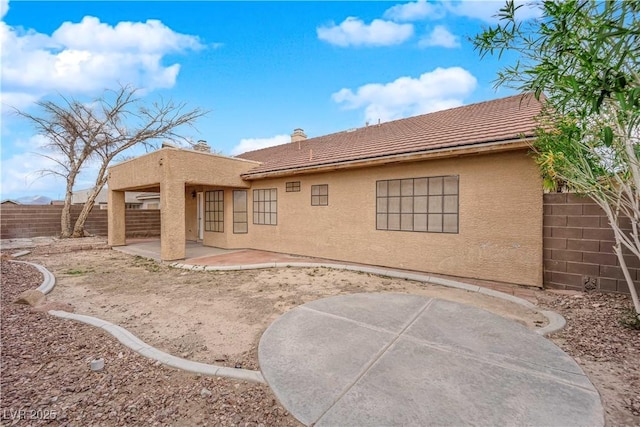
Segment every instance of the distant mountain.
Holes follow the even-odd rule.
[[[21,204],[30,205],[49,205],[51,202],[53,200],[45,196],[41,196],[37,195],[35,196],[27,196],[21,197],[14,200]]]

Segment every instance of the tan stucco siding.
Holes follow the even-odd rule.
[[[249,183],[241,178],[241,174],[256,166],[256,163],[247,161],[208,154],[194,151],[180,150],[172,150],[167,152],[171,168],[174,174],[181,177],[188,183],[195,183],[225,187],[249,187]]]
[[[110,168],[108,185],[111,192],[126,190],[148,188],[159,188],[161,209],[161,259],[166,260],[182,259],[185,255],[185,239],[198,239],[197,200],[190,195],[194,191],[201,191],[205,186],[240,187],[248,188],[250,184],[242,179],[241,175],[258,164],[257,163],[240,159],[230,158],[213,154],[172,148],[164,148],[119,164]],[[119,212],[113,210],[110,214],[109,240],[120,244],[125,244],[120,237],[125,235],[124,223],[119,220]]]
[[[232,215],[231,190],[225,190],[225,233],[205,233],[205,244],[226,247],[245,247],[437,273],[538,286],[542,286],[542,187],[536,166],[523,150],[504,153],[408,163],[268,180],[253,181],[249,196],[249,233],[245,235],[232,235]],[[449,234],[376,230],[375,216],[376,180],[424,177],[459,174],[459,234]],[[278,225],[254,225],[252,212],[252,189],[278,188]],[[329,184],[329,206],[311,206],[311,185]],[[301,192],[285,192],[286,181],[301,181]]]
[[[126,228],[125,205],[125,192],[121,191],[116,191],[109,189],[108,194],[108,244],[112,246],[121,246],[126,244]]]
[[[161,259],[166,261],[182,259],[185,257],[185,248],[186,232],[185,228],[186,220],[186,198],[184,182],[166,176],[160,184],[161,198]],[[166,195],[172,195],[168,198]]]
[[[112,190],[122,190],[135,187],[156,186],[161,182],[162,172],[161,166],[165,161],[165,154],[166,150],[159,150],[113,166],[109,168],[109,174],[108,187]]]
[[[251,227],[253,226],[252,221],[251,189],[243,189],[217,188],[209,188],[206,190],[224,190],[224,232],[205,232],[203,242],[205,245],[225,248],[251,248],[252,240]],[[249,233],[233,234],[233,190],[242,190],[247,191],[248,202],[247,206],[248,212],[248,223]],[[276,249],[269,249],[275,252]]]
[[[197,200],[190,196],[193,191],[200,192],[205,185],[212,185],[226,187],[250,187],[240,176],[258,163],[213,154],[172,148],[164,148],[114,166],[109,169],[109,190],[113,192],[130,189],[159,188],[160,192],[161,218],[161,258],[168,261],[185,258],[185,239],[198,239]],[[119,236],[124,236],[124,227],[119,219],[118,212],[114,211],[110,213],[109,240],[124,245]]]
[[[162,181],[163,177],[171,176],[184,182],[233,187],[249,187],[248,183],[241,178],[241,174],[256,166],[257,163],[244,160],[187,150],[165,148],[110,167],[109,188],[116,190],[156,186]]]
[[[190,193],[222,188],[225,193],[224,233],[204,232],[204,244],[227,248],[250,248],[459,276],[538,286],[542,286],[542,186],[536,166],[524,150],[401,163],[279,178],[244,181],[240,175],[253,167],[255,163],[185,150],[164,149],[112,167],[108,186],[112,191],[158,185],[162,193],[162,258],[168,260],[184,258],[184,240],[197,238],[197,202]],[[449,234],[376,230],[376,180],[459,175],[459,234]],[[258,225],[253,223],[253,189],[277,188],[277,225]],[[233,234],[233,189],[248,189],[248,234]],[[329,184],[329,206],[311,206],[311,185]],[[285,192],[287,181],[301,181],[301,192]],[[115,242],[122,233],[116,230],[110,238]],[[119,216],[113,214],[112,225],[117,225]]]

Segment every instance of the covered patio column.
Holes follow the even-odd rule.
[[[111,246],[122,246],[126,244],[126,233],[125,210],[125,191],[117,191],[109,189],[108,192],[108,244]]]
[[[161,260],[168,261],[184,259],[186,254],[185,206],[185,181],[173,178],[169,174],[165,174],[162,178],[160,185],[161,217]]]

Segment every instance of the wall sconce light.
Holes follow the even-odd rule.
[[[193,190],[191,194],[192,199],[195,199],[197,194],[195,190]]]

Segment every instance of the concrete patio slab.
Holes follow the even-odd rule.
[[[409,294],[396,294],[383,305],[379,304],[380,294],[353,294],[337,298],[325,298],[313,301],[303,306],[308,309],[315,310],[326,315],[333,315],[342,320],[346,318],[367,328],[376,327],[393,334],[399,333],[408,326],[407,312],[419,312],[421,308],[426,307],[427,301]]]
[[[269,335],[271,339],[260,343],[260,365],[265,359],[270,369],[281,373],[292,372],[306,372],[304,381],[300,381],[300,376],[283,374],[277,381],[269,382],[269,385],[287,409],[304,407],[304,411],[292,412],[300,421],[308,425],[316,421],[335,400],[335,395],[349,388],[358,378],[363,368],[373,362],[384,345],[393,338],[393,333],[369,329],[354,322],[346,323],[340,319],[310,310],[300,310],[285,319],[285,323],[294,322],[298,328],[275,327]],[[314,337],[314,346],[332,350],[330,357],[323,351],[309,351],[309,337]],[[335,346],[334,337],[325,332],[340,330],[344,339],[339,346]],[[289,357],[279,358],[278,355],[284,353]],[[295,359],[295,367],[291,364]]]
[[[529,425],[561,426],[574,425],[604,426],[604,414],[598,393],[575,361],[548,340],[518,324],[477,308],[447,301],[406,294],[356,294],[318,300],[293,309],[276,320],[264,333],[259,344],[259,359],[264,378],[285,408],[306,425]]]
[[[134,243],[123,246],[114,246],[112,249],[125,253],[136,256],[152,259],[161,263],[160,254],[160,239],[150,239],[152,240],[138,241]],[[187,241],[185,245],[186,253],[186,259],[199,258],[205,256],[210,256],[230,254],[237,251],[206,246],[194,241]]]

